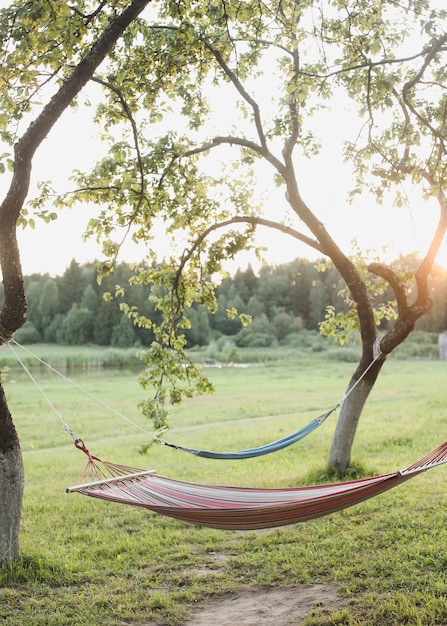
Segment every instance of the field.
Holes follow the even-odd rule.
[[[281,487],[312,483],[327,480],[326,463],[336,416],[303,441],[273,455],[245,461],[208,461],[154,444],[143,457],[136,448],[150,439],[151,427],[138,412],[137,403],[145,397],[134,370],[86,367],[64,372],[77,386],[39,368],[34,376],[56,410],[24,373],[12,367],[6,375],[6,389],[22,443],[27,476],[21,540],[21,562],[0,570],[0,623],[15,626],[184,624],[197,610],[229,592],[260,589],[283,590],[318,584],[336,588],[337,600],[332,607],[315,607],[304,621],[289,622],[310,626],[336,624],[356,625],[447,624],[447,585],[446,466],[427,472],[402,486],[348,510],[307,523],[266,532],[233,533],[193,527],[140,509],[88,499],[64,490],[75,481],[86,460],[62,425],[66,424],[100,457],[131,465],[154,468],[162,475],[199,482]],[[180,444],[221,450],[253,447],[285,435],[332,407],[341,399],[354,364],[327,360],[319,355],[289,354],[247,367],[213,367],[206,370],[216,387],[215,395],[191,400],[174,410],[166,439]],[[355,442],[353,464],[359,476],[393,471],[407,465],[447,439],[446,363],[433,360],[388,360],[362,416]],[[58,362],[56,355],[44,352],[45,358]]]

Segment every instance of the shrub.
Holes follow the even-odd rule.
[[[318,353],[319,352],[323,352],[327,350],[327,344],[324,342],[317,342],[313,344],[311,348],[312,352]]]
[[[250,333],[244,334],[240,333],[236,338],[236,345],[239,347],[250,347],[252,348],[257,347],[261,348],[272,347],[277,345],[277,341],[275,336],[269,333]]]
[[[116,349],[110,348],[101,353],[100,357],[101,365],[106,368],[113,368],[134,367],[139,364],[141,364],[141,362],[137,355],[136,350],[132,348],[122,349]]]
[[[326,358],[336,361],[344,362],[355,363],[359,361],[361,355],[359,349],[344,347],[330,349],[326,353]]]
[[[41,342],[42,338],[39,332],[31,322],[26,322],[23,327],[18,330],[15,334],[15,337],[18,342],[22,344],[32,344]]]

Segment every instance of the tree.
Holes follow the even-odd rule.
[[[58,337],[58,342],[69,345],[83,345],[92,342],[93,337],[94,315],[92,311],[87,308],[82,308],[76,303],[74,303],[64,318],[59,330]]]
[[[114,328],[112,333],[111,342],[112,346],[120,348],[125,348],[132,347],[136,342],[136,337],[134,327],[132,323],[127,316],[121,315],[120,321],[118,325]]]
[[[83,2],[72,6],[67,3],[17,2],[0,12],[0,32],[2,47],[0,132],[2,141],[14,146],[14,155],[8,157],[8,164],[12,170],[11,183],[0,208],[0,260],[4,289],[4,303],[0,313],[0,342],[5,343],[26,321],[27,305],[16,234],[17,222],[28,220],[24,203],[29,190],[31,168],[35,152],[67,107],[71,105],[81,90],[92,77],[102,61],[110,55],[114,46],[147,5],[150,0],[136,0],[129,2],[100,3],[92,13],[83,12]],[[18,557],[18,541],[24,482],[23,462],[18,438],[2,384],[0,383],[0,520],[0,565]],[[47,98],[49,84],[56,90],[38,112],[34,103],[39,93],[42,99]],[[24,123],[30,123],[21,136],[15,135]],[[43,212],[41,217],[48,218],[48,214]]]
[[[234,275],[233,282],[237,290],[238,294],[242,299],[244,303],[248,303],[249,299],[253,296],[257,288],[258,278],[253,270],[252,265],[251,267],[250,263],[245,271],[238,269]]]
[[[134,281],[151,282],[163,288],[156,307],[165,315],[159,327],[141,317],[157,338],[147,356],[147,382],[159,386],[154,400],[144,410],[157,426],[166,422],[165,400],[170,396],[174,402],[190,391],[195,371],[198,392],[209,389],[185,357],[184,311],[194,303],[217,309],[212,277],[242,249],[253,248],[255,230],[265,226],[289,236],[332,262],[347,285],[348,314],[330,310],[323,327],[327,333],[345,340],[351,328],[359,332],[362,356],[352,376],[337,425],[329,460],[332,467],[343,473],[349,464],[355,433],[364,406],[388,354],[404,341],[419,320],[432,306],[427,280],[447,228],[447,201],[445,196],[447,123],[445,10],[433,0],[410,0],[404,5],[373,0],[362,3],[361,11],[355,1],[274,0],[262,3],[249,1],[231,3],[171,4],[159,13],[159,22],[144,29],[141,45],[129,59],[114,55],[107,80],[102,81],[110,96],[97,112],[97,119],[109,134],[110,155],[91,172],[77,175],[80,199],[104,206],[100,216],[90,222],[89,233],[106,240],[110,258],[104,269],[111,267],[122,242],[123,228],[137,241],[145,241],[155,220],[165,222],[172,250],[179,250],[179,241],[185,242],[185,251],[174,253],[160,265],[155,249],[151,268],[136,274]],[[316,158],[323,143],[332,135],[325,109],[340,102],[351,111],[344,149],[334,148],[329,168],[338,166],[345,158],[350,162],[353,184],[352,199],[362,193],[361,207],[381,203],[405,205],[405,185],[419,191],[430,210],[439,212],[431,243],[415,271],[403,273],[378,261],[356,260],[338,244],[321,217],[317,188],[325,183],[325,171]],[[379,322],[391,317],[390,305],[375,307],[375,301],[390,285],[396,304],[394,321],[379,340]],[[267,216],[255,186],[267,180],[274,209]],[[317,163],[312,190],[309,186],[305,157]],[[276,183],[283,190],[283,198],[271,191]],[[375,220],[374,209],[369,208],[364,219]],[[317,137],[318,128],[327,126],[326,136]],[[138,313],[129,306],[128,314],[138,319]],[[143,132],[152,122],[152,133]],[[126,80],[128,72],[137,80]]]
[[[82,297],[80,304],[81,308],[85,308],[95,313],[98,311],[99,305],[99,298],[96,292],[91,284],[87,284],[83,292]]]
[[[85,287],[85,282],[81,266],[73,259],[58,282],[60,298],[60,311],[63,315],[68,312],[74,303],[80,303]]]
[[[44,284],[39,298],[38,311],[40,324],[40,328],[44,336],[45,330],[53,319],[59,312],[60,303],[59,300],[59,292],[57,284],[55,280],[49,278]]]

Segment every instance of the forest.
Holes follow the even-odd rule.
[[[232,344],[238,347],[265,347],[290,345],[299,334],[307,330],[318,331],[328,306],[346,312],[348,307],[344,293],[345,285],[335,267],[298,257],[292,262],[276,266],[264,265],[257,274],[250,265],[244,270],[239,269],[234,275],[224,277],[217,285],[217,312],[211,313],[204,306],[194,305],[186,311],[191,327],[184,330],[188,347],[204,346],[223,337],[231,338]],[[161,289],[148,284],[132,284],[133,269],[130,265],[123,262],[118,264],[114,272],[98,283],[96,263],[79,264],[74,258],[62,275],[34,274],[25,277],[29,308],[27,322],[16,334],[17,341],[26,344],[42,342],[69,345],[94,345],[120,347],[144,347],[151,344],[153,336],[150,330],[138,327],[122,310],[123,302],[137,307],[141,314],[156,322],[161,315],[151,299],[152,289]],[[416,329],[436,333],[444,331],[447,327],[447,271],[437,265],[430,279],[430,291],[433,304],[431,311],[417,322]],[[392,294],[386,292],[376,298],[375,305],[392,300]],[[235,311],[251,316],[252,322],[244,327]],[[406,258],[405,265],[411,267],[411,259]],[[386,320],[381,323],[386,331]]]

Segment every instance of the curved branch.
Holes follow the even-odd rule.
[[[405,57],[393,58],[385,58],[378,61],[365,60],[364,62],[354,64],[346,67],[342,67],[329,72],[326,74],[318,74],[314,72],[302,72],[302,74],[312,78],[317,78],[323,80],[327,80],[334,77],[349,73],[353,71],[370,67],[373,68],[388,65],[394,65],[408,63],[408,62],[424,56],[429,52],[431,48],[425,48],[417,53]]]
[[[189,156],[203,152],[211,149],[214,147],[225,144],[230,145],[235,145],[247,148],[269,161],[282,176],[285,172],[284,164],[272,154],[269,150],[250,140],[243,138],[244,137],[228,136],[219,136],[215,137],[209,142],[200,147],[186,152],[183,156]]]
[[[295,96],[292,96],[289,103],[289,110],[292,122],[290,134],[284,143],[283,154],[286,164],[291,162],[292,153],[300,133],[299,110],[297,101]],[[294,72],[294,77],[291,81],[296,79],[300,72],[299,53],[297,48],[295,48],[292,53]]]
[[[196,240],[191,247],[183,255],[177,273],[177,277],[179,277],[186,264],[191,258],[194,253],[202,243],[213,231],[239,223],[247,223],[254,227],[259,226],[263,226],[277,230],[294,238],[308,245],[323,254],[327,254],[323,246],[317,241],[286,225],[263,218],[252,216],[236,216],[225,221],[213,224],[204,231]]]
[[[294,52],[290,50],[285,46],[279,43],[271,41],[266,39],[256,37],[251,40],[253,43],[263,45],[270,48],[275,48],[285,53],[293,58]],[[241,38],[234,38],[233,41],[238,42],[246,43],[246,40]]]
[[[101,11],[105,5],[107,1],[108,0],[101,0],[101,1],[97,8],[90,13],[89,14],[85,14],[75,7],[71,7],[72,10],[78,15],[84,19],[86,24],[87,24],[93,20]]]
[[[264,149],[267,149],[267,144],[265,135],[263,129],[259,106],[255,100],[248,93],[240,80],[227,64],[219,50],[215,48],[203,37],[199,36],[199,40],[203,43],[208,50],[216,59],[219,65],[241,96],[249,105],[253,111],[256,127],[261,144]]]
[[[283,164],[275,157],[268,147],[266,137],[263,128],[259,105],[249,94],[238,77],[227,64],[219,50],[215,48],[204,38],[199,36],[199,39],[213,55],[224,72],[239,93],[252,109],[256,128],[260,142],[260,146],[258,146],[256,151],[260,153],[267,160],[275,166],[279,173],[284,174],[285,168]],[[292,99],[290,106],[290,110],[292,121],[292,127],[290,137],[286,140],[283,151],[284,156],[290,156],[299,134],[299,121],[295,103]],[[298,49],[294,49],[291,53],[293,61],[295,74],[299,73],[299,62]],[[255,144],[249,141],[247,147],[254,149]],[[240,145],[246,145],[241,142]]]
[[[244,138],[228,135],[230,136],[218,136],[200,146],[186,151],[180,154],[175,152],[170,161],[162,173],[157,187],[160,189],[166,176],[173,166],[175,162],[181,159],[196,155],[201,154],[221,145],[235,145],[249,149],[269,161],[283,177],[286,171],[284,164],[267,150],[265,151],[262,146],[250,140]]]
[[[424,50],[423,53],[425,59],[421,67],[412,79],[405,84],[403,88],[403,92],[404,98],[407,93],[416,83],[420,81],[425,71],[438,52],[442,50],[443,46],[447,41],[447,33],[446,33],[436,41],[431,47]]]
[[[130,216],[124,236],[122,238],[115,255],[113,263],[115,263],[117,257],[120,249],[127,238],[133,223],[140,211],[144,199],[146,186],[143,160],[141,152],[137,125],[129,105],[126,100],[121,90],[113,84],[98,77],[92,77],[92,80],[112,91],[118,98],[125,115],[131,125],[134,145],[137,156],[137,163],[140,182],[140,188],[138,193],[138,197],[136,205]]]
[[[410,102],[409,93],[412,88],[419,82],[430,64],[439,52],[443,50],[443,46],[447,41],[447,32],[435,42],[429,49],[425,50],[425,59],[420,69],[416,73],[414,77],[403,86],[402,91],[402,98],[406,105],[419,121],[422,125],[427,127],[434,136],[444,145],[444,141],[445,139],[441,132],[434,128],[430,121],[419,113],[414,105]]]
[[[418,293],[418,297],[413,306],[419,318],[427,310],[426,303],[431,303],[428,286],[428,276],[432,268],[440,248],[445,238],[447,227],[447,198],[444,192],[441,190],[438,195],[438,199],[440,206],[440,215],[436,229],[426,254],[416,272],[415,277]],[[420,307],[422,312],[418,311]]]
[[[399,315],[393,328],[387,332],[380,342],[381,349],[386,355],[403,342],[413,329],[416,321],[431,309],[433,303],[430,297],[428,285],[428,277],[440,247],[444,239],[447,228],[447,198],[441,190],[438,197],[441,207],[440,218],[433,238],[426,254],[415,273],[415,278],[417,290],[417,298],[413,304],[408,305],[403,285],[391,270],[379,264],[372,264],[367,268],[387,280],[393,289],[397,299]]]
[[[141,153],[137,126],[131,110],[121,90],[113,84],[98,77],[93,76],[92,81],[101,85],[112,91],[118,98],[125,114],[131,125],[134,144],[137,156],[138,169],[140,180],[141,188],[138,205],[140,208],[144,194],[145,184],[143,161]]]
[[[367,269],[371,272],[387,281],[391,287],[395,295],[398,307],[399,315],[403,315],[407,313],[409,309],[407,299],[406,287],[392,269],[380,263],[372,263],[367,266]]]

